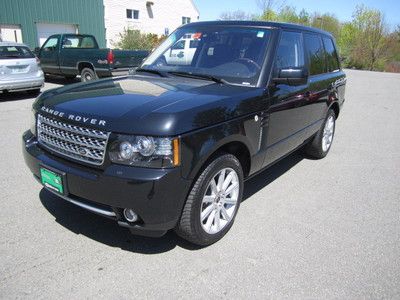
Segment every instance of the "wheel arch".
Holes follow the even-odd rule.
[[[336,116],[336,119],[338,119],[340,112],[340,107],[338,102],[336,101],[332,103],[331,103],[329,107],[328,106],[328,110],[331,109],[333,110]]]
[[[91,62],[83,61],[81,61],[77,63],[77,66],[78,74],[82,74],[81,73],[84,68],[88,68],[92,69],[96,74],[96,70],[94,66]]]
[[[222,153],[228,153],[233,155],[238,158],[243,170],[244,177],[246,178],[249,174],[251,167],[251,150],[250,144],[245,136],[237,134],[239,135],[230,136],[223,139],[212,145],[207,144],[203,145],[199,151],[199,157],[203,157],[196,165],[191,172],[189,178],[196,178],[207,165],[211,161]]]

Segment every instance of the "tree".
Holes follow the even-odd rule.
[[[222,20],[249,20],[253,19],[253,16],[241,10],[235,10],[237,11],[228,12],[224,12],[220,15],[219,19]]]
[[[157,34],[146,33],[142,33],[138,30],[132,29],[124,29],[124,31],[118,35],[120,38],[118,42],[114,43],[114,46],[120,49],[127,49],[146,50],[150,50],[158,46],[166,37],[164,36],[159,37]]]
[[[327,13],[322,14],[318,13],[314,13],[312,17],[310,19],[310,25],[313,27],[322,29],[329,32],[338,40],[340,35],[341,27],[340,21],[338,19],[335,15]]]
[[[300,23],[299,18],[299,17],[297,14],[295,7],[289,6],[285,6],[281,8],[278,14],[278,19],[280,22],[293,23]]]
[[[258,19],[266,21],[278,21],[278,17],[276,12],[281,10],[284,5],[285,1],[283,0],[255,0],[257,5],[261,11],[262,12],[260,16]]]
[[[384,16],[379,10],[371,9],[364,6],[357,6],[357,7],[353,15],[352,23],[355,29],[355,34],[353,37],[354,46],[351,53],[352,59],[365,68],[371,70],[375,70],[377,66],[382,66],[385,62],[385,56],[387,53],[387,39],[386,39],[388,31]]]

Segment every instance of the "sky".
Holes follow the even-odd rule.
[[[323,13],[327,12],[335,14],[341,21],[347,21],[351,20],[352,14],[355,8],[358,4],[363,4],[371,8],[378,9],[384,12],[387,21],[390,26],[394,28],[396,25],[400,25],[400,0],[317,0],[282,0],[286,5],[295,6],[299,12],[303,8],[310,12],[317,11]],[[252,14],[260,14],[260,9],[257,7],[256,0],[194,0],[195,3],[200,12],[200,20],[205,21],[218,19],[221,13],[228,11],[242,10]]]

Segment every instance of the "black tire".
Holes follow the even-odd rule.
[[[81,82],[86,82],[94,80],[97,80],[98,78],[97,74],[90,68],[83,68],[81,72]]]
[[[222,154],[211,161],[205,169],[201,173],[195,182],[185,203],[181,217],[175,230],[178,235],[192,243],[202,246],[206,246],[214,243],[221,239],[230,229],[232,226],[241,202],[243,193],[243,172],[242,167],[238,159],[234,155],[228,154]],[[229,168],[235,171],[238,176],[238,180],[239,188],[238,197],[234,211],[230,220],[219,232],[212,234],[206,232],[203,227],[200,217],[202,206],[202,201],[207,191],[208,186],[211,181],[219,172],[225,168]]]
[[[37,89],[29,90],[28,93],[29,94],[36,97],[37,96],[40,94],[41,90],[40,88]]]
[[[321,127],[317,133],[313,138],[304,148],[304,152],[308,155],[312,157],[317,159],[321,159],[325,157],[329,152],[331,148],[333,141],[335,131],[335,127],[336,115],[335,113],[331,108],[328,112],[326,117]],[[333,118],[333,133],[332,140],[328,148],[324,150],[323,144],[323,140],[324,130],[327,122],[329,118]]]

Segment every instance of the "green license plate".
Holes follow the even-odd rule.
[[[62,180],[62,176],[56,173],[45,168],[40,168],[41,177],[41,181],[43,185],[50,189],[62,194],[64,193],[63,183]]]

